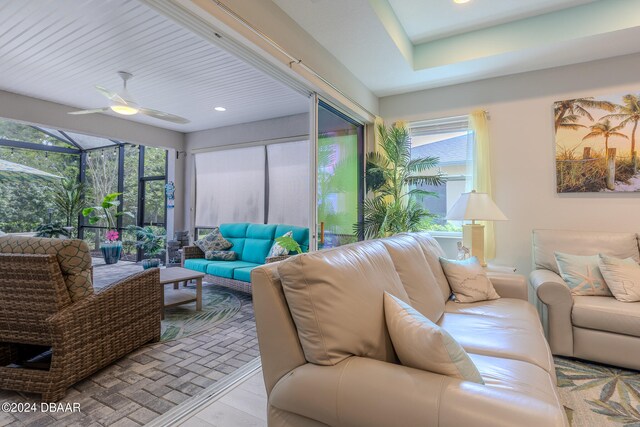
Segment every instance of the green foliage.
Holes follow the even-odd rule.
[[[462,225],[455,225],[449,222],[445,222],[444,224],[440,224],[435,222],[433,217],[430,217],[423,219],[419,227],[420,230],[429,231],[452,232],[462,232]]]
[[[61,236],[67,237],[71,237],[69,231],[65,230],[60,223],[51,223],[47,224],[42,224],[36,228],[36,237],[54,238],[58,238]]]
[[[65,220],[66,226],[72,226],[77,220],[78,215],[82,212],[83,206],[83,199],[84,185],[75,180],[64,178],[53,187],[53,202],[60,213],[64,216]]]
[[[298,242],[290,236],[282,236],[275,239],[275,240],[281,247],[285,249],[289,252],[295,252],[299,254],[303,252]]]
[[[134,216],[129,212],[117,212],[118,206],[120,206],[120,200],[117,199],[123,193],[111,193],[106,195],[99,206],[89,207],[82,209],[82,215],[88,217],[90,225],[94,225],[102,220],[106,220],[109,229],[116,229],[116,219],[121,216]]]
[[[137,239],[136,246],[144,251],[145,255],[153,256],[157,255],[164,251],[165,247],[166,230],[161,228],[159,229],[149,226],[144,227],[134,226],[130,226],[126,229],[135,233]]]
[[[411,158],[411,143],[408,129],[403,126],[388,126],[380,125],[377,130],[381,141],[381,152],[368,153],[366,161],[368,166],[366,171],[367,185],[372,196],[363,202],[364,222],[353,224],[354,231],[362,238],[377,238],[408,231],[418,231],[424,219],[433,216],[417,201],[435,194],[417,188],[409,189],[413,185],[441,185],[444,181],[440,173],[426,174],[429,170],[437,167],[439,161],[436,157]]]

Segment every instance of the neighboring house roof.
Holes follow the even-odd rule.
[[[438,157],[440,161],[439,165],[445,165],[462,164],[466,163],[467,155],[467,149],[468,135],[462,135],[457,137],[451,138],[436,142],[426,144],[412,148],[412,157]]]

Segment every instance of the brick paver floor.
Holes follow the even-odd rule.
[[[0,412],[0,426],[134,426],[143,425],[188,399],[255,358],[259,355],[251,296],[241,292],[234,292],[242,302],[242,308],[234,317],[201,333],[172,341],[147,345],[132,353],[70,388],[61,403],[80,403],[80,412],[41,412],[39,396],[0,390],[0,402],[29,402],[37,404],[37,411],[29,413],[12,413]]]

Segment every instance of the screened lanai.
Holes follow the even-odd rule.
[[[120,193],[118,211],[125,214],[116,217],[116,227],[122,241],[125,260],[139,260],[144,255],[135,248],[135,233],[126,228],[133,225],[153,227],[155,231],[163,232],[166,227],[166,210],[165,189],[167,170],[167,151],[161,148],[138,145],[122,141],[0,119],[0,232],[33,235],[39,231],[59,227],[68,231],[71,236],[85,240],[93,252],[98,253],[100,244],[107,230],[107,224],[103,219],[92,225],[81,213],[82,208],[99,205],[105,196],[112,193]]]

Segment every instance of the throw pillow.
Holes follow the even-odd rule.
[[[232,251],[206,251],[205,254],[205,258],[208,260],[214,260],[233,261],[237,259],[237,255],[236,252]]]
[[[385,292],[384,297],[384,304],[385,320],[393,346],[402,364],[406,366],[478,383],[484,384],[480,373],[464,349],[443,329],[425,317],[403,301]]]
[[[640,266],[632,258],[620,259],[600,254],[599,257],[599,268],[611,292],[616,299],[623,302],[636,302],[640,301]]]
[[[277,242],[274,242],[267,256],[268,257],[274,257],[288,255],[289,251],[283,247]],[[293,237],[293,233],[294,232],[290,231],[281,236],[282,237]]]
[[[554,252],[555,257],[561,277],[566,282],[570,289],[572,295],[583,296],[611,296],[611,293],[599,269],[599,255],[584,256],[568,254],[559,252]]]
[[[440,263],[453,293],[456,302],[467,303],[498,299],[500,298],[479,262],[476,256],[465,260],[450,260],[440,257]]]
[[[207,251],[222,251],[230,248],[234,245],[225,239],[222,235],[218,227],[214,227],[210,233],[201,239],[194,242],[194,244],[202,250],[202,252],[206,254]]]

